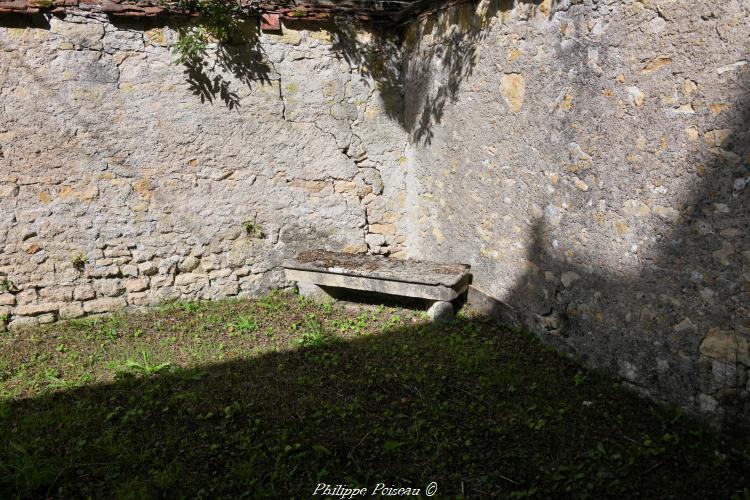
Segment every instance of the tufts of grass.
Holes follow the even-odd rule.
[[[141,359],[137,361],[130,359],[126,361],[122,369],[118,371],[117,376],[125,376],[134,375],[150,376],[168,371],[172,366],[172,362],[153,363],[147,351],[141,351]]]
[[[424,323],[417,312],[387,307],[357,310],[299,300],[289,294],[273,293],[254,301],[173,302],[140,314],[100,316],[0,335],[0,498],[133,497],[308,497],[319,482],[374,487],[378,482],[420,489],[435,480],[440,497],[501,498],[746,498],[750,476],[750,439],[746,431],[727,427],[719,433],[673,408],[656,405],[622,389],[617,382],[554,352],[525,332],[505,329],[469,311],[447,325]]]
[[[248,316],[240,316],[236,321],[230,324],[228,329],[228,333],[230,337],[243,334],[254,333],[259,330],[259,325],[257,321],[252,317]]]
[[[323,323],[318,318],[316,314],[312,313],[308,313],[302,322],[298,323],[292,323],[291,330],[297,333],[297,337],[293,339],[293,344],[298,346],[311,347],[320,347],[332,340]]]

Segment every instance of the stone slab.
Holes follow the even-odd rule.
[[[374,292],[439,301],[450,301],[456,298],[467,289],[470,277],[469,266],[460,264],[441,264],[418,261],[403,261],[368,255],[356,255],[317,250],[300,253],[296,259],[284,261],[286,278],[291,281],[295,281],[305,286],[309,284]]]
[[[382,256],[342,253],[319,250],[300,252],[296,259],[284,260],[284,268],[288,269],[340,275],[431,286],[439,286],[457,289],[468,285],[470,266],[463,264],[445,264],[421,261],[389,259]]]
[[[384,280],[379,279],[322,272],[285,269],[286,278],[291,281],[295,281],[299,283],[310,283],[322,286],[351,289],[439,301],[449,301],[456,298],[465,290],[466,286],[455,289],[443,286],[427,285]]]

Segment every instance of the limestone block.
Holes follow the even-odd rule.
[[[39,323],[40,324],[48,324],[54,322],[56,319],[56,315],[52,313],[47,313],[37,316]]]
[[[62,305],[59,310],[59,317],[62,319],[71,319],[80,317],[84,315],[84,311],[83,307],[80,303],[74,302],[73,303]]]
[[[41,304],[31,304],[21,305],[16,308],[15,313],[20,316],[35,316],[40,315],[46,313],[56,313],[59,309],[60,305],[57,303],[43,303]]]
[[[127,305],[125,298],[121,297],[114,298],[103,298],[90,301],[84,303],[83,308],[86,313],[100,313],[111,312],[122,308]]]
[[[145,276],[152,276],[157,274],[159,270],[156,264],[152,262],[144,262],[138,265],[138,269],[139,273]]]
[[[239,278],[239,277],[243,277],[249,275],[251,272],[250,268],[243,266],[233,271],[235,276]]]
[[[73,287],[53,287],[49,288],[42,289],[39,293],[40,299],[51,302],[70,302],[73,297]]]
[[[16,299],[14,295],[7,293],[3,293],[5,294],[0,294],[0,306],[12,306],[16,304]]]
[[[149,279],[145,277],[143,278],[126,280],[124,284],[125,289],[128,293],[135,292],[141,292],[147,289],[149,284]]]
[[[203,257],[200,263],[199,268],[203,271],[207,272],[208,271],[219,269],[221,266],[220,258],[213,254]]]
[[[76,287],[75,288],[73,294],[74,299],[79,301],[90,300],[96,298],[96,292],[91,285],[81,285]]]
[[[40,325],[38,317],[28,317],[16,316],[7,326],[7,328],[12,331],[17,329],[22,328],[34,327]]]
[[[174,284],[175,280],[174,276],[170,274],[166,275],[157,275],[152,277],[150,283],[152,289],[157,289],[161,288],[168,287]]]
[[[182,260],[178,265],[178,269],[181,273],[185,273],[190,272],[196,269],[200,265],[200,260],[193,256],[189,256]]]
[[[252,241],[244,239],[238,239],[232,243],[231,249],[227,254],[227,263],[230,268],[235,268],[240,267],[246,264],[247,260],[253,256],[253,245]],[[215,268],[212,264],[211,269]]]
[[[710,329],[701,342],[700,347],[700,354],[707,357],[721,361],[733,363],[738,362],[750,367],[750,347],[747,338],[738,332],[729,330],[722,330],[716,327]]]
[[[395,234],[395,226],[392,224],[369,224],[369,232],[373,234],[387,235],[391,235]]]
[[[148,294],[145,292],[135,292],[133,293],[128,293],[127,300],[129,304],[137,306],[147,306],[150,302]]]
[[[374,247],[383,246],[385,243],[385,236],[381,234],[367,234],[365,237],[365,241],[369,246]]]
[[[62,36],[64,40],[70,43],[77,49],[90,49],[99,50],[103,47],[101,41],[104,35],[104,24],[93,22],[85,23],[71,22],[67,22],[54,16],[50,21],[50,30],[51,32]]]
[[[99,280],[95,280],[92,284],[94,289],[99,297],[116,297],[122,295],[126,289],[121,279],[101,279]]]
[[[98,260],[96,265],[90,268],[87,267],[87,275],[92,278],[115,278],[120,276],[121,274],[120,270],[118,266],[113,264],[100,266]]]
[[[215,296],[224,297],[237,295],[240,291],[239,282],[235,281],[231,281],[220,285],[216,287]]]
[[[139,264],[144,263],[149,263],[154,257],[154,252],[151,250],[139,249],[132,252],[133,260],[134,262]]]
[[[23,290],[16,295],[16,300],[18,304],[26,304],[33,303],[37,298],[38,294],[35,288],[29,288]]]
[[[232,270],[228,268],[223,268],[218,270],[209,272],[208,276],[210,280],[222,280],[223,278],[227,278],[232,275]]]
[[[453,321],[454,314],[453,313],[453,307],[451,302],[443,301],[436,301],[428,309],[427,313],[431,321],[439,323],[442,322],[449,322]]]
[[[342,252],[352,254],[366,253],[368,249],[367,244],[363,243],[354,243],[356,244],[351,244],[344,246],[341,250]]]
[[[134,265],[124,265],[121,269],[122,275],[126,277],[134,277],[138,276],[139,272],[138,271],[138,267]]]
[[[207,279],[205,275],[194,273],[181,273],[176,276],[173,283],[177,286],[184,286],[191,285],[202,280],[206,280]]]

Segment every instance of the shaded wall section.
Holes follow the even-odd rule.
[[[748,198],[750,187],[750,72],[747,42],[750,37],[747,2],[631,1],[547,1],[531,3],[487,2],[452,9],[421,21],[410,29],[405,40],[405,123],[410,136],[408,199],[415,208],[409,215],[409,255],[471,263],[475,272],[475,287],[515,308],[523,323],[551,343],[598,367],[618,373],[635,387],[655,397],[706,412],[750,414],[747,373],[750,318],[750,248]]]
[[[346,53],[357,40],[361,47],[394,45],[386,35],[349,29],[344,33],[326,26],[284,26],[283,34],[260,34],[252,18],[232,44],[209,48],[205,56],[179,66],[171,49],[182,26],[178,19],[111,22],[104,14],[2,18],[0,25],[0,323],[12,327],[113,310],[128,305],[145,305],[171,298],[214,298],[253,295],[270,287],[288,286],[279,265],[301,249],[320,248],[357,253],[369,251],[365,236],[376,232],[377,251],[390,242],[390,253],[399,253],[395,226],[379,226],[397,194],[389,190],[404,169],[402,156],[406,138],[393,100],[401,101],[400,88],[378,86],[365,62]]]

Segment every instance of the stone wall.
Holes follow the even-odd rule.
[[[13,327],[181,298],[249,297],[269,288],[288,286],[279,267],[283,259],[309,247],[471,263],[476,289],[505,303],[521,322],[547,342],[593,366],[619,374],[638,391],[706,413],[750,415],[748,330],[750,326],[750,233],[748,209],[750,178],[749,2],[695,2],[687,0],[484,0],[463,4],[417,20],[400,33],[389,34],[343,25],[284,24],[282,34],[259,33],[252,20],[233,46],[211,47],[205,59],[175,65],[172,47],[184,26],[179,20],[112,20],[97,12],[2,19],[0,33],[0,325]]]
[[[417,207],[409,213],[409,255],[472,263],[475,287],[513,307],[523,323],[548,342],[596,367],[620,374],[633,388],[698,411],[750,415],[748,334],[750,326],[750,83],[750,5],[747,1],[699,2],[688,0],[570,0],[518,3],[487,0],[424,19],[410,28],[405,41],[405,121],[410,138],[407,198]]]
[[[390,186],[402,186],[406,137],[399,123],[401,106],[399,85],[380,86],[371,61],[399,57],[398,45],[382,34],[322,27],[284,26],[283,34],[259,33],[252,19],[234,46],[210,47],[206,58],[186,65],[174,64],[179,21],[111,20],[101,14],[78,13],[65,16],[5,17],[0,27],[0,328],[35,324],[179,298],[192,299],[254,295],[269,288],[288,286],[279,265],[301,249],[316,248],[355,252],[399,253],[403,236],[396,232],[400,194]]]

